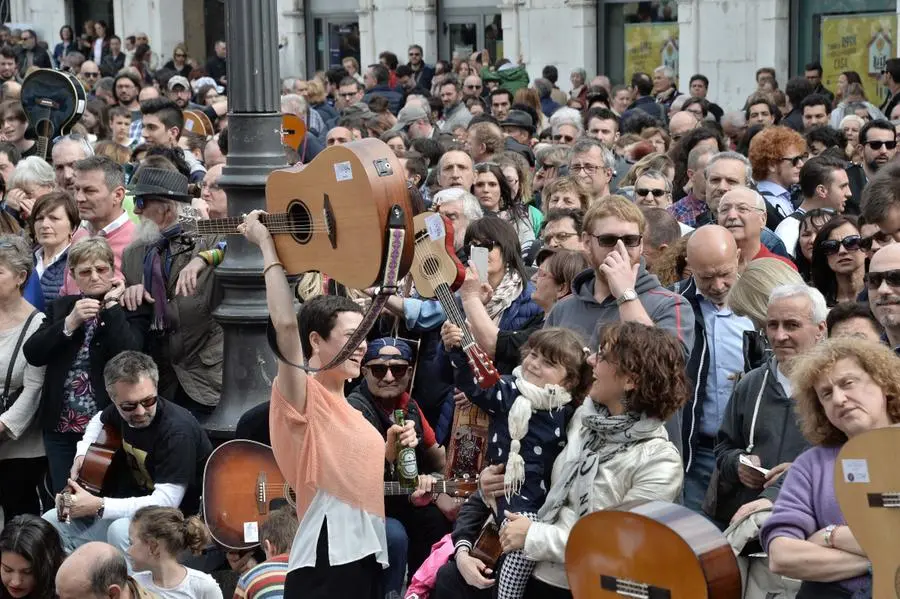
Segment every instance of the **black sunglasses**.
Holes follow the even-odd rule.
[[[891,241],[890,236],[880,231],[868,236],[860,238],[860,248],[867,252],[872,250],[874,242],[878,242],[881,246]]]
[[[601,247],[612,248],[621,240],[626,247],[631,247],[633,248],[639,246],[642,240],[642,235],[627,235],[619,236],[612,234],[603,234],[599,235],[592,235]]]
[[[644,197],[650,194],[657,198],[664,196],[667,192],[663,189],[655,189],[639,188],[634,189],[636,196],[640,197]]]
[[[867,287],[870,289],[876,289],[880,287],[883,282],[887,282],[888,285],[892,287],[900,288],[900,269],[891,270],[876,272],[870,272],[865,276]]]
[[[808,158],[808,155],[800,155],[798,156],[781,158],[781,162],[782,161],[790,162],[793,167],[801,167]]]
[[[897,141],[870,141],[865,143],[871,150],[876,151],[880,150],[884,146],[888,150],[894,150],[897,145]]]
[[[365,366],[374,377],[379,380],[384,379],[389,369],[394,379],[399,379],[405,376],[408,372],[411,366],[407,364],[394,364],[390,365],[382,364],[370,364]]]
[[[851,235],[839,240],[827,240],[820,243],[819,245],[825,256],[829,256],[836,255],[839,251],[841,244],[849,252],[860,250],[861,237],[858,235]]]
[[[152,408],[157,403],[158,397],[154,396],[152,397],[146,398],[135,403],[124,403],[117,406],[120,411],[128,413],[135,411],[139,405],[145,409]]]

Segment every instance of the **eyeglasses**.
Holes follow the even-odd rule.
[[[139,405],[145,409],[150,409],[157,403],[158,397],[154,395],[154,396],[146,398],[134,403],[129,403],[117,404],[118,409],[122,412],[129,413],[135,411]]]
[[[467,89],[481,89],[482,87],[482,85],[465,85],[464,87]]]
[[[627,235],[619,236],[612,234],[602,234],[598,235],[591,235],[601,247],[608,248],[614,248],[620,239],[626,247],[638,247],[641,243],[642,239],[642,235],[638,234],[634,235]]]
[[[81,268],[79,268],[73,272],[78,278],[87,278],[96,273],[100,277],[106,277],[111,271],[111,267],[104,265],[96,266]]]
[[[565,135],[554,135],[552,139],[555,142],[566,143],[566,144],[570,143],[575,140],[575,136]]]
[[[720,204],[717,211],[719,215],[725,215],[734,210],[740,215],[745,216],[755,211],[761,212],[765,212],[765,209],[745,204]]]
[[[197,185],[201,189],[208,189],[211,191],[216,191],[222,189],[218,183],[210,183],[201,182]]]
[[[880,231],[869,236],[861,237],[859,245],[862,250],[867,251],[871,251],[874,243],[876,242],[880,245],[888,244],[891,240],[891,236]]]
[[[409,55],[408,56],[412,58],[413,57],[420,57],[421,55],[421,53],[415,52],[411,52],[407,54]]]
[[[499,169],[499,164],[495,162],[482,162],[475,164],[473,168],[476,170],[488,171],[491,167],[498,167]]]
[[[636,188],[634,191],[636,196],[640,197],[644,197],[650,194],[657,198],[664,196],[668,192],[664,189],[654,189],[640,188]]]
[[[597,165],[587,164],[574,164],[569,166],[569,172],[573,174],[577,174],[579,172],[583,172],[589,175],[593,175],[599,171],[601,167]]]
[[[790,162],[793,167],[801,167],[808,158],[808,154],[803,154],[805,155],[800,155],[792,157],[787,157],[781,158],[781,161]]]
[[[885,282],[892,287],[900,288],[900,269],[891,270],[876,272],[870,272],[865,276],[866,282],[869,289],[877,289]]]
[[[176,58],[185,58],[187,55],[183,53],[175,53],[174,56]]]
[[[554,241],[554,240],[560,243],[564,243],[568,239],[574,236],[577,236],[578,234],[574,232],[558,232],[553,234],[549,234],[542,237],[542,241],[544,245],[548,245]]]
[[[365,366],[374,377],[379,380],[384,379],[389,369],[394,379],[401,379],[408,373],[411,367],[409,364],[394,364],[390,365],[382,364],[370,364]]]
[[[819,246],[826,257],[838,254],[841,246],[842,246],[849,252],[860,250],[860,243],[861,239],[859,235],[851,235],[839,240],[827,240],[820,243]]]
[[[897,145],[897,141],[870,141],[865,143],[871,150],[876,151],[881,150],[883,145],[887,150],[894,150]]]

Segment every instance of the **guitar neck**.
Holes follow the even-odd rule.
[[[47,157],[48,150],[49,144],[49,138],[44,136],[39,136],[36,142],[36,155],[40,157],[46,161]]]
[[[225,218],[207,219],[197,221],[196,226],[198,233],[206,235],[239,235],[238,226],[244,222],[243,217],[223,217]],[[273,217],[279,217],[283,218],[283,215],[271,214],[260,215],[260,222],[267,226],[273,221]]]
[[[416,489],[416,487],[401,486],[401,483],[397,481],[384,481],[384,496],[411,495]],[[453,481],[440,480],[434,482],[432,493],[450,493],[454,492],[456,486]]]
[[[464,315],[461,311],[460,307],[456,304],[453,293],[448,284],[444,283],[440,283],[435,287],[436,295],[449,320],[455,325],[461,329],[463,334],[462,349],[470,358],[476,358],[472,351],[476,345],[476,342],[467,326]]]

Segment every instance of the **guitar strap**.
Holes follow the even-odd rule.
[[[387,250],[382,271],[382,284],[373,299],[360,324],[335,357],[327,364],[318,368],[313,368],[295,363],[285,358],[278,347],[275,329],[270,317],[267,324],[267,340],[270,348],[278,359],[287,364],[310,373],[314,373],[334,368],[347,360],[365,339],[391,295],[397,292],[400,281],[400,270],[406,233],[404,213],[400,206],[395,206],[387,230]]]

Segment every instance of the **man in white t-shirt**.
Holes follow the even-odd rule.
[[[784,243],[788,252],[792,257],[796,257],[796,249],[800,234],[800,225],[804,214],[814,209],[829,209],[838,214],[843,213],[846,202],[853,196],[845,169],[845,162],[836,157],[821,155],[806,162],[801,170],[799,180],[803,201],[796,211],[781,221],[775,232]]]

